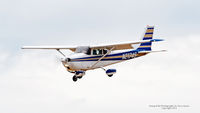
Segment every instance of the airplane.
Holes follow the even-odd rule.
[[[145,33],[141,41],[130,42],[124,43],[105,45],[85,46],[76,46],[72,47],[64,46],[23,46],[22,49],[40,49],[53,50],[57,50],[63,57],[62,59],[61,57],[61,62],[68,72],[72,73],[75,75],[71,79],[75,82],[79,79],[80,79],[84,76],[86,71],[95,69],[100,68],[104,70],[108,76],[108,77],[112,77],[116,72],[116,69],[105,69],[106,66],[118,63],[143,56],[153,52],[162,52],[166,50],[154,51],[152,51],[151,46],[152,46],[152,42],[156,42],[163,41],[163,39],[153,39],[154,26],[147,26],[145,32]],[[67,56],[60,50],[65,50],[63,49],[68,49],[72,51],[73,53]],[[134,45],[138,45],[138,47],[134,47]]]

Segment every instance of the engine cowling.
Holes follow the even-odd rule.
[[[61,58],[61,62],[66,63],[70,62],[72,60],[69,58]]]
[[[106,74],[110,77],[114,74],[116,73],[116,69],[108,69],[107,71],[106,69]]]

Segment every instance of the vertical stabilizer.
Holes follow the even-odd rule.
[[[143,40],[149,40],[153,39],[154,26],[147,26],[146,31],[144,35]],[[151,48],[152,42],[148,42],[144,43],[141,43],[137,50],[151,51]]]

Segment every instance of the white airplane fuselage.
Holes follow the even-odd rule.
[[[70,60],[69,62],[65,62],[63,63],[66,68],[70,71],[70,70],[77,71],[81,70],[84,71],[92,69],[100,68],[113,64],[117,63],[131,59],[139,57],[147,54],[148,53],[143,54],[137,53],[140,51],[134,50],[126,50],[122,51],[113,51],[109,54],[104,57],[104,58],[100,60],[100,57],[101,59],[102,55],[88,55],[84,53],[75,53],[68,56],[68,57]],[[94,64],[97,63],[96,65]]]

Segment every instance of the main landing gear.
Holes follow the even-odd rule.
[[[107,69],[107,70],[103,68],[102,68],[106,73],[108,76],[108,77],[112,77],[114,73],[115,74],[116,73],[116,69]]]
[[[75,83],[78,79],[80,79],[85,75],[85,71],[77,71],[73,72],[76,74],[72,77],[72,79]],[[115,74],[116,73],[116,69],[107,69],[107,70],[103,68],[102,68],[106,73],[108,76],[108,77],[112,77],[114,73]]]

